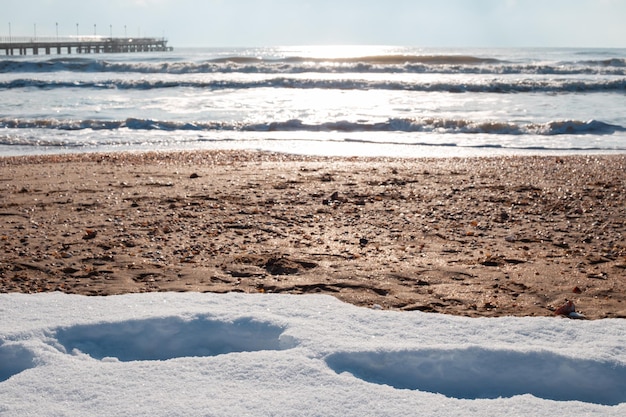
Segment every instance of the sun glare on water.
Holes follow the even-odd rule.
[[[310,46],[290,47],[282,48],[282,52],[287,55],[321,59],[356,58],[360,57],[385,55],[398,52],[396,47],[373,45],[314,45]]]

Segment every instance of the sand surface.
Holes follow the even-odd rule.
[[[614,317],[626,318],[626,156],[514,157],[455,159],[384,159],[304,157],[251,152],[207,152],[126,153],[0,158],[0,292],[61,292],[97,295],[155,291],[326,293],[353,304],[383,309],[414,310],[472,316],[550,316],[569,299],[575,303],[576,310],[591,319]]]

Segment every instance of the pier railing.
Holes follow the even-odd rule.
[[[6,55],[39,55],[41,49],[46,54],[50,54],[54,52],[58,54],[67,53],[117,53],[140,52],[170,51],[174,48],[166,46],[168,41],[164,38],[135,38],[127,37],[121,38],[97,36],[53,37],[0,37],[0,54],[4,51]]]
[[[36,36],[38,37],[30,36],[10,36],[12,37],[4,36],[0,36],[0,44],[9,43],[46,43],[69,42],[87,42],[98,41],[107,38],[103,36],[58,36],[60,37],[52,36]]]

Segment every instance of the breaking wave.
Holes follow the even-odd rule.
[[[242,73],[290,74],[309,73],[389,73],[494,74],[504,74],[611,75],[622,76],[626,75],[626,59],[618,58],[610,58],[602,60],[550,63],[519,63],[490,58],[467,55],[405,55],[399,54],[341,58],[314,58],[304,57],[264,58],[245,56],[233,56],[210,59],[199,62],[181,61],[168,61],[120,62],[104,59],[65,57],[42,60],[0,60],[0,73],[90,72],[164,74]]]
[[[310,132],[419,132],[449,134],[523,135],[549,136],[554,135],[607,135],[626,131],[626,127],[611,124],[596,120],[587,121],[569,120],[522,124],[497,121],[477,121],[457,119],[423,118],[419,119],[397,118],[375,123],[344,121],[332,121],[316,124],[306,123],[298,119],[279,122],[257,123],[209,122],[184,122],[130,118],[118,121],[88,120],[28,119],[0,119],[0,128],[13,129],[48,129],[74,131],[81,130],[115,130],[119,129],[173,131],[223,131],[256,132],[293,132],[297,131]]]
[[[0,82],[0,90],[22,89],[26,88],[49,89],[77,88],[94,89],[147,90],[173,88],[192,88],[213,90],[271,88],[316,89],[362,90],[387,90],[429,92],[475,93],[526,93],[530,92],[555,93],[622,92],[626,91],[626,78],[613,80],[569,80],[565,79],[543,80],[526,79],[510,81],[501,80],[453,82],[437,82],[421,83],[397,81],[377,81],[353,79],[306,79],[283,77],[242,81],[234,80],[142,80],[59,81],[55,80],[22,79]]]

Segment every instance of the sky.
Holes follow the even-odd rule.
[[[440,47],[626,47],[626,0],[314,0],[27,0],[0,0],[0,8],[4,22],[0,22],[0,37],[15,36],[56,36],[57,29],[60,36],[80,35],[125,36],[165,36],[173,47],[208,46],[212,47],[353,44]]]

